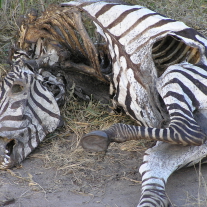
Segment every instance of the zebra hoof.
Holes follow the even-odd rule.
[[[81,138],[80,145],[85,149],[89,151],[94,151],[98,152],[102,151],[106,151],[110,143],[110,141],[107,134],[105,132],[101,131],[94,131],[85,135]]]

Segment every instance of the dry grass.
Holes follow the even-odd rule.
[[[65,126],[49,135],[40,146],[42,152],[34,153],[29,157],[36,157],[44,159],[46,169],[54,167],[66,175],[72,175],[72,181],[75,185],[74,190],[88,193],[92,190],[89,183],[93,182],[96,183],[97,187],[102,185],[107,181],[114,179],[128,179],[136,184],[137,173],[137,166],[132,167],[133,164],[138,158],[141,163],[141,155],[150,143],[144,141],[136,142],[133,141],[121,144],[111,144],[106,155],[102,153],[89,153],[84,151],[79,145],[80,138],[83,134],[93,130],[104,129],[116,122],[128,123],[132,122],[128,117],[118,114],[110,114],[107,106],[94,101],[84,102],[71,96],[65,104],[61,111],[65,121]],[[190,26],[198,30],[202,33],[207,36],[207,22],[205,21],[207,16],[207,0],[164,0],[160,1],[148,0],[125,0],[129,3],[143,5],[160,13],[177,20],[183,21]],[[30,7],[45,1],[29,0],[31,1],[8,0],[4,0],[0,12],[0,76],[9,68],[6,61],[11,44],[14,40],[18,28],[17,24],[18,16],[27,12]],[[46,6],[51,3],[59,1],[51,0],[47,1]],[[200,183],[206,184],[202,181],[202,177],[199,173]],[[201,197],[200,201],[196,200],[196,206],[199,202],[203,202]],[[116,172],[122,170],[117,178]],[[38,6],[41,10],[42,5],[38,4]],[[132,162],[131,168],[128,167]]]
[[[141,162],[142,156],[138,156],[148,148],[146,146],[149,142],[137,142],[133,141],[128,143],[119,144],[115,143],[111,144],[106,154],[104,153],[93,153],[85,151],[79,146],[80,139],[84,133],[87,133],[93,130],[104,129],[115,123],[120,122],[131,124],[134,124],[129,118],[120,114],[109,114],[106,106],[94,101],[86,102],[82,102],[72,97],[70,101],[68,101],[62,111],[62,113],[65,119],[65,125],[63,129],[56,130],[54,133],[47,137],[41,145],[41,153],[31,155],[32,157],[37,156],[40,158],[44,159],[45,167],[49,168],[53,167],[62,173],[71,177],[72,181],[75,184],[71,190],[86,193],[90,193],[96,185],[96,189],[113,180],[122,179],[127,179],[136,184],[137,182],[137,166],[126,166],[132,161]]]
[[[131,0],[127,0],[127,2],[132,3],[136,2],[138,4],[145,6],[162,14],[173,19],[179,20],[185,22],[187,25],[196,29],[201,29],[205,30],[207,24],[205,20],[207,15],[207,1],[203,0],[164,0],[157,2],[159,1],[145,0],[135,0],[137,1]]]

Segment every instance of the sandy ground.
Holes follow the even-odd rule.
[[[137,169],[140,165],[144,151],[139,152],[119,151],[119,150],[107,152],[105,160],[97,160],[97,174],[100,175],[98,178],[90,179],[82,177],[81,185],[74,181],[74,173],[64,173],[56,168],[46,166],[44,158],[38,155],[45,151],[45,146],[41,146],[31,154],[31,156],[22,163],[22,167],[0,172],[0,206],[15,207],[80,207],[133,207],[137,206],[140,196],[140,176]],[[175,173],[171,176],[167,185],[167,192],[174,207],[207,207],[207,188],[206,184],[207,176],[207,165],[203,165],[200,170],[199,166],[183,169]],[[108,160],[107,156],[115,159],[114,163]],[[121,162],[119,162],[115,156],[120,156]],[[119,155],[124,154],[124,159]],[[100,169],[103,167],[104,171]]]

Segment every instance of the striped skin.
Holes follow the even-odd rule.
[[[161,77],[157,80],[157,88],[161,96],[164,101],[170,116],[170,123],[168,127],[160,129],[156,128],[150,128],[139,126],[131,126],[123,124],[115,124],[108,129],[104,131],[108,136],[111,141],[120,142],[126,141],[134,139],[135,140],[144,138],[154,140],[158,140],[168,142],[173,144],[192,145],[199,145],[203,144],[206,139],[206,134],[202,132],[201,128],[197,123],[194,118],[193,111],[206,110],[207,104],[207,72],[206,70],[188,63],[182,63],[184,64],[170,66]]]
[[[194,165],[200,162],[202,163],[206,163],[207,147],[207,143],[200,146],[187,146],[185,147],[176,145],[172,145],[167,143],[161,142],[157,142],[156,146],[147,150],[144,155],[143,162],[139,170],[142,177],[142,193],[138,207],[155,207],[153,206],[160,207],[165,207],[172,206],[166,194],[165,190],[165,186],[170,175],[175,171],[184,167],[189,167]],[[163,159],[164,156],[171,159]]]
[[[48,133],[54,131],[59,124],[60,120],[60,113],[59,108],[53,95],[41,84],[44,80],[42,76],[31,71],[22,59],[17,59],[12,68],[1,83],[0,98],[0,169],[7,169],[19,164],[23,160],[25,159],[28,154],[32,152]]]
[[[131,6],[112,4],[101,2],[88,2],[82,3],[71,2],[62,4],[61,6],[78,7],[85,11],[94,22],[98,31],[105,39],[110,51],[113,65],[113,70],[110,90],[110,94],[114,105],[121,106],[131,117],[135,119],[140,126],[130,126],[123,124],[116,124],[106,130],[92,132],[84,136],[81,141],[82,146],[87,149],[99,151],[106,150],[110,142],[123,142],[128,140],[145,138],[165,141],[159,143],[154,147],[146,151],[143,164],[140,168],[140,172],[142,176],[142,193],[138,207],[167,207],[171,206],[165,191],[165,186],[168,178],[175,170],[198,163],[202,159],[206,162],[207,149],[206,142],[206,135],[202,131],[207,132],[205,124],[207,117],[206,108],[207,104],[206,91],[207,66],[206,55],[207,40],[200,34],[191,28],[180,22],[162,16],[141,6]],[[159,100],[159,93],[162,98],[168,113],[168,114],[161,108],[163,106]],[[168,37],[170,44],[162,47]],[[169,122],[168,126],[163,128],[162,122]],[[200,146],[184,146],[186,145],[202,145]],[[172,145],[168,143],[178,144],[180,145]],[[177,46],[173,49],[172,45]]]
[[[194,128],[195,132],[194,139],[183,131],[179,129],[175,126],[176,120],[176,116],[172,117],[173,113],[169,113],[171,109],[166,105],[168,112],[165,111],[159,99],[160,91],[157,90],[156,85],[159,77],[157,69],[152,58],[152,46],[158,41],[169,35],[175,36],[184,42],[188,47],[199,48],[200,54],[198,59],[196,59],[196,63],[203,64],[207,64],[205,53],[207,42],[201,35],[194,30],[186,26],[184,23],[173,20],[140,6],[130,6],[115,4],[111,4],[103,2],[85,3],[70,2],[61,5],[66,6],[77,6],[87,12],[97,27],[98,32],[105,38],[109,48],[112,60],[113,70],[110,94],[114,105],[123,108],[126,113],[136,120],[139,125],[148,127],[150,128],[141,128],[140,135],[144,138],[146,137],[151,139],[167,141],[168,142],[186,145],[201,145],[205,139],[205,135],[200,132],[199,126],[188,121],[189,126]],[[171,121],[170,130],[161,130],[151,129],[163,127],[162,122]],[[184,117],[183,123],[185,126],[186,118]],[[186,55],[185,59],[190,59]],[[188,51],[191,57],[191,51]],[[176,52],[178,47],[176,44]],[[154,53],[156,48],[155,46]]]
[[[176,129],[181,129],[191,136],[188,138],[194,140],[194,136],[198,138],[195,134],[198,126],[194,119],[192,111],[199,110],[206,110],[207,96],[207,73],[205,69],[188,64],[184,64],[177,66],[172,66],[168,68],[158,82],[160,92],[168,108],[168,110],[172,118],[170,125]],[[143,163],[139,170],[142,177],[142,193],[138,207],[151,206],[171,206],[165,191],[165,186],[170,175],[175,171],[184,167],[190,167],[200,162],[202,163],[206,163],[207,149],[207,142],[206,142],[200,146],[193,146],[195,147],[187,146],[186,147],[167,144],[168,143],[158,142],[156,146],[146,151],[143,159]],[[163,159],[164,156],[171,159]],[[177,103],[180,107],[175,108]],[[183,121],[187,125],[183,126]],[[182,97],[180,95],[182,91]]]

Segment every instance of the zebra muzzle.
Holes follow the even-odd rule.
[[[7,169],[13,167],[15,163],[14,164],[13,153],[14,147],[16,144],[16,140],[12,139],[9,139],[4,137],[0,137],[0,169]]]

